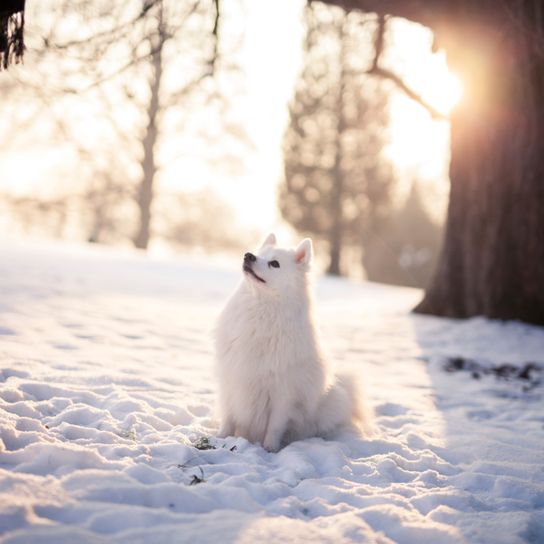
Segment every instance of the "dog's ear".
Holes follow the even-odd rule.
[[[269,245],[271,246],[275,246],[276,244],[276,238],[274,234],[272,233],[270,233],[264,241],[261,247],[262,248]]]
[[[302,264],[307,264],[311,262],[313,251],[312,242],[310,238],[305,238],[307,239],[302,240],[298,246],[295,251],[295,259],[297,263]]]

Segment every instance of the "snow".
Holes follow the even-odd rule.
[[[216,439],[216,398],[211,337],[215,318],[239,279],[238,264],[219,264],[200,259],[151,259],[135,253],[88,247],[3,245],[0,250],[0,543],[23,543],[306,542],[440,543],[471,542],[515,543],[544,541],[544,421],[541,385],[484,374],[475,380],[469,371],[445,372],[447,358],[461,357],[486,367],[506,363],[520,367],[528,362],[544,363],[544,329],[521,324],[492,322],[481,318],[458,321],[411,315],[408,311],[420,297],[420,291],[319,278],[316,303],[324,344],[338,369],[358,374],[364,382],[367,406],[374,412],[372,436],[361,437],[344,431],[331,441],[316,438],[294,443],[274,455],[240,438]],[[206,436],[214,448],[198,450],[192,444]]]

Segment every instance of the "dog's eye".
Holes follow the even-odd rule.
[[[268,264],[269,267],[279,268],[280,266],[279,262],[276,260],[271,260],[273,261],[269,261]]]

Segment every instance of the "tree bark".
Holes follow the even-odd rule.
[[[162,40],[156,48],[152,57],[150,95],[147,112],[148,122],[143,142],[142,179],[139,188],[137,201],[139,212],[139,226],[134,241],[135,248],[147,249],[149,242],[151,230],[151,209],[153,198],[153,186],[157,169],[155,159],[155,147],[158,135],[157,120],[159,109],[159,99],[163,69],[162,62]]]
[[[536,49],[512,27],[509,32],[514,39],[502,43],[493,54],[485,53],[485,81],[480,82],[477,94],[468,98],[468,103],[453,114],[451,121],[451,162],[450,166],[451,194],[443,249],[433,281],[416,311],[451,317],[467,317],[479,315],[502,319],[516,319],[544,325],[544,192],[544,54]],[[482,37],[474,37],[473,48],[477,48]]]

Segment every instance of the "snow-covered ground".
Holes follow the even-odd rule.
[[[0,543],[139,543],[320,542],[491,543],[544,542],[544,389],[535,379],[502,379],[484,369],[507,362],[521,367],[528,362],[544,363],[544,330],[515,323],[493,323],[480,318],[457,322],[408,314],[420,295],[419,291],[325,279],[317,283],[317,308],[325,346],[338,368],[360,374],[365,385],[367,404],[374,412],[374,436],[362,438],[345,433],[332,442],[316,438],[291,444],[275,455],[241,439],[209,439],[212,449],[197,449],[192,445],[203,437],[213,437],[217,427],[211,334],[215,317],[239,278],[238,266],[220,266],[189,259],[159,260],[97,248],[3,246],[0,257]],[[448,365],[458,373],[443,370],[448,357],[458,358]]]

